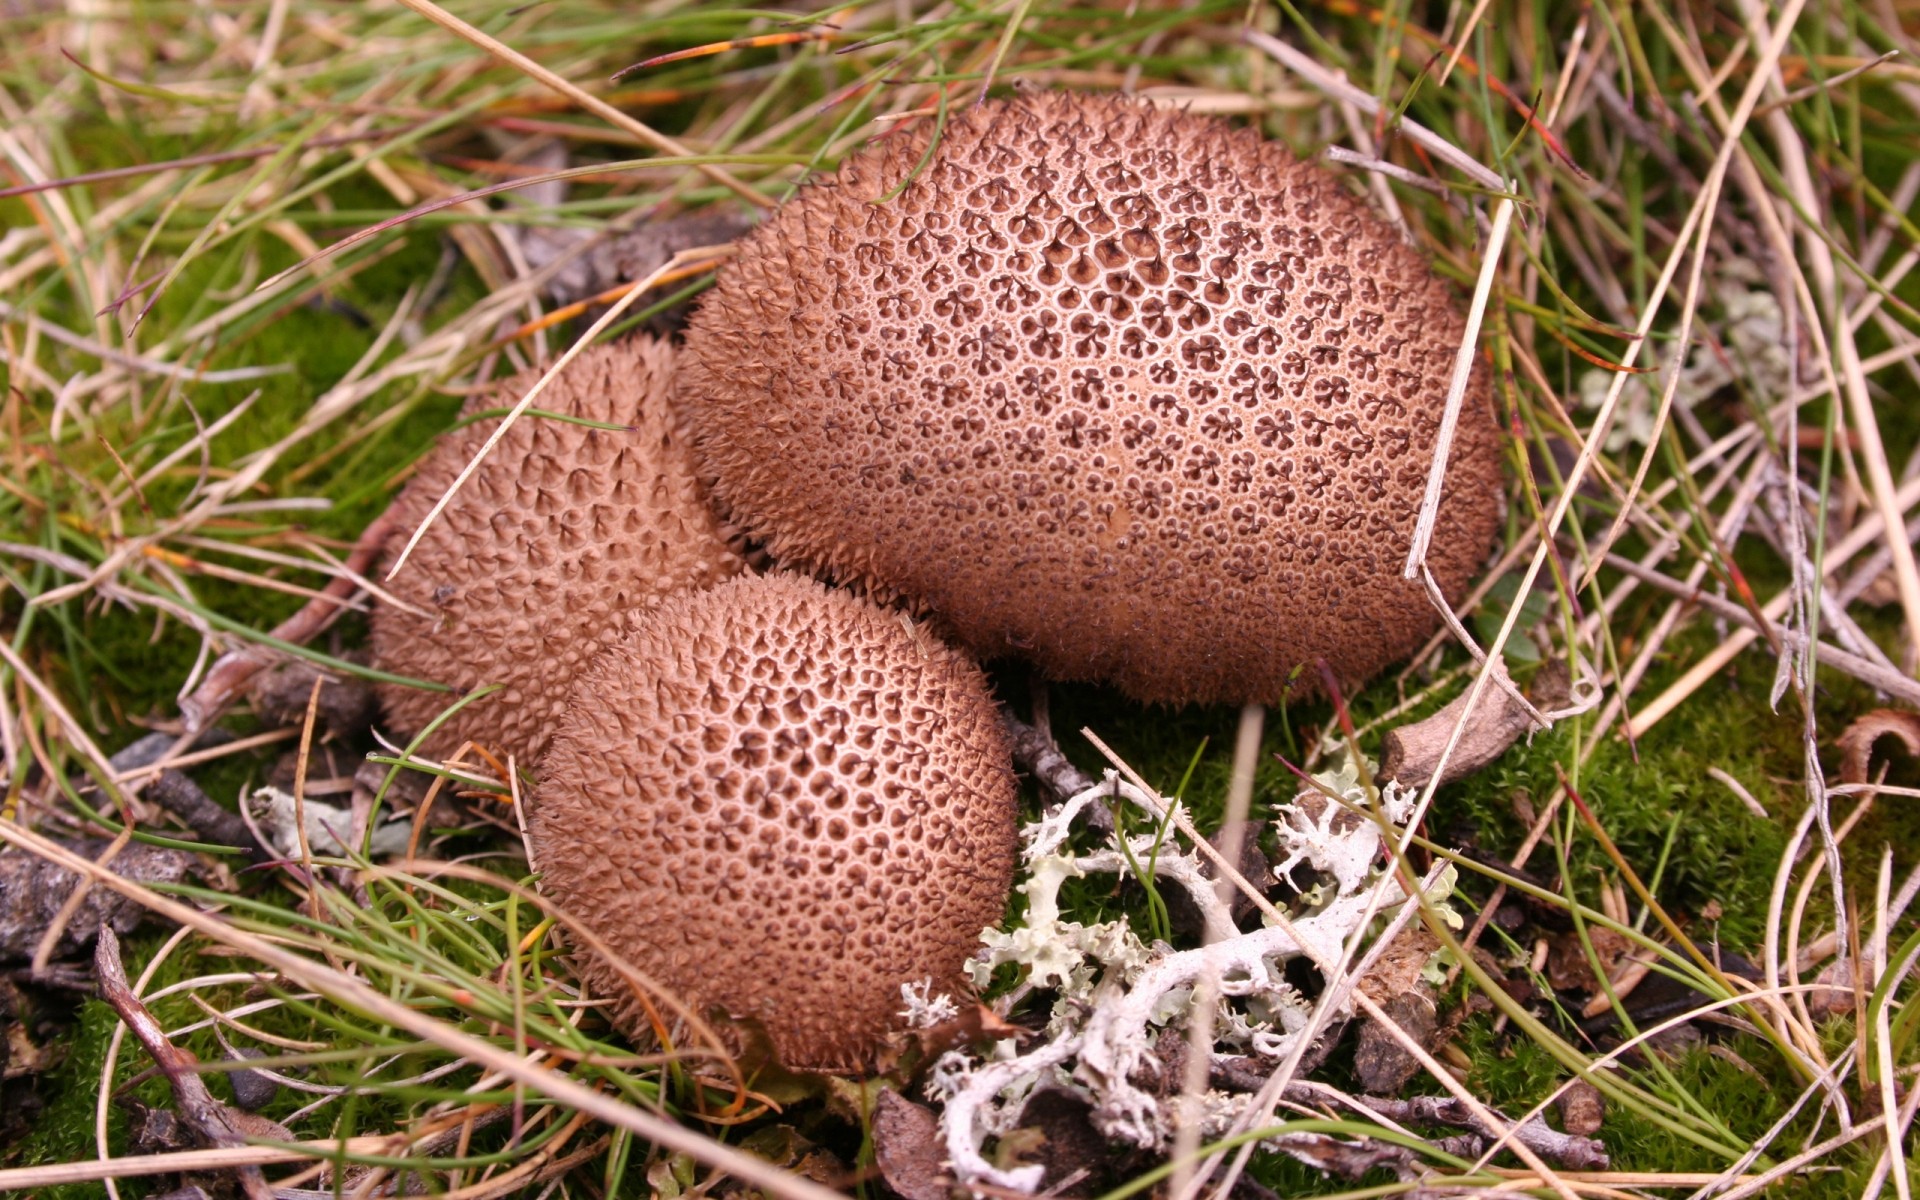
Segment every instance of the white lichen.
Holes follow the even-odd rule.
[[[951,995],[944,993],[934,994],[932,979],[925,979],[917,983],[903,983],[900,988],[904,1007],[899,1014],[910,1029],[921,1030],[932,1029],[956,1018],[959,1013],[959,1007]]]
[[[1762,398],[1790,394],[1794,381],[1793,361],[1780,302],[1758,266],[1747,260],[1731,259],[1722,264],[1710,284],[1713,305],[1711,326],[1701,331],[1711,336],[1696,342],[1672,382],[1674,407],[1688,410],[1737,379]],[[1659,398],[1672,366],[1659,375],[1633,376],[1624,381],[1621,400],[1607,437],[1606,450],[1616,453],[1648,442],[1653,433]],[[1577,383],[1580,407],[1597,412],[1616,379],[1616,372],[1595,367],[1582,373]]]
[[[1164,1149],[1174,1135],[1173,1108],[1140,1082],[1161,1075],[1154,1051],[1164,1029],[1186,1025],[1196,994],[1214,995],[1214,1051],[1278,1060],[1310,1029],[1311,1005],[1284,977],[1288,961],[1304,956],[1316,965],[1338,962],[1344,943],[1386,908],[1406,899],[1396,881],[1382,876],[1382,819],[1396,826],[1409,817],[1415,796],[1390,785],[1383,794],[1368,789],[1356,764],[1342,763],[1319,774],[1291,803],[1277,806],[1275,828],[1286,857],[1277,872],[1288,879],[1301,867],[1324,876],[1303,893],[1291,912],[1250,932],[1240,932],[1197,853],[1174,837],[1107,835],[1107,847],[1077,854],[1069,843],[1081,815],[1093,804],[1116,798],[1141,810],[1158,825],[1172,817],[1155,799],[1113,776],[1054,807],[1025,829],[1022,892],[1027,898],[1027,917],[1019,930],[984,932],[984,949],[972,965],[975,983],[983,987],[996,968],[1011,964],[1025,975],[1016,996],[1044,989],[1055,996],[1045,1043],[1022,1054],[1012,1041],[999,1042],[984,1061],[953,1051],[934,1065],[926,1090],[943,1103],[942,1128],[953,1173],[964,1184],[1031,1193],[1045,1175],[1041,1166],[995,1167],[983,1150],[988,1141],[1017,1129],[1027,1098],[1042,1083],[1071,1088],[1091,1102],[1093,1124],[1111,1138],[1144,1148]],[[1068,919],[1059,897],[1065,881],[1091,874],[1131,874],[1149,869],[1157,885],[1180,887],[1196,910],[1203,935],[1192,949],[1147,943],[1122,920],[1088,923]],[[1232,1109],[1223,1096],[1201,1097],[1208,1111]],[[1449,872],[1428,898],[1441,902],[1452,887]]]
[[[1304,788],[1294,803],[1280,807],[1277,834],[1288,856],[1273,869],[1276,877],[1298,887],[1291,871],[1303,863],[1331,877],[1334,885],[1342,895],[1357,889],[1375,864],[1382,848],[1378,826],[1369,816],[1371,804],[1356,763],[1346,758],[1340,764],[1312,777],[1318,787]],[[1391,782],[1378,793],[1381,816],[1394,825],[1403,822],[1417,800],[1417,793]]]

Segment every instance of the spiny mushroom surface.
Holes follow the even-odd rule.
[[[1296,669],[1323,655],[1343,680],[1358,680],[1412,651],[1437,623],[1420,587],[1401,578],[1463,324],[1445,283],[1334,177],[1247,130],[1114,97],[1042,94],[982,105],[950,123],[925,168],[894,200],[875,204],[922,162],[928,134],[889,136],[795,198],[749,237],[692,320],[681,362],[680,392],[715,499],[781,562],[925,605],[984,656],[1023,651],[1055,677],[1110,680],[1141,700],[1276,701]],[[1487,553],[1501,513],[1500,446],[1481,370],[1462,413],[1429,562],[1444,592],[1456,599]]]
[[[675,355],[668,345],[645,338],[594,346],[577,357],[534,401],[540,409],[627,427],[609,431],[527,414],[518,419],[427,532],[388,589],[418,612],[386,603],[376,607],[370,627],[375,662],[387,671],[469,690],[491,682],[505,686],[456,713],[426,744],[427,753],[450,753],[467,739],[530,764],[543,748],[575,678],[637,613],[676,591],[708,586],[740,570],[745,564],[707,502],[668,399]],[[495,418],[461,426],[438,442],[395,501],[389,554],[396,554],[498,424]],[[453,700],[446,694],[384,683],[378,690],[388,720],[401,734],[415,734]],[[540,376],[536,368],[469,402],[467,414],[513,406]]]
[[[578,683],[544,761],[528,827],[543,892],[656,982],[695,1008],[761,1024],[784,1065],[798,1069],[859,1069],[899,1020],[902,984],[930,981],[937,993],[956,987],[983,928],[1000,921],[1012,879],[1016,791],[1002,728],[981,671],[967,656],[911,628],[900,615],[800,576],[738,578],[704,592],[670,598],[645,615]],[[597,994],[613,998],[616,1023],[640,1037],[648,1027],[631,988],[606,962],[584,954],[580,970]]]

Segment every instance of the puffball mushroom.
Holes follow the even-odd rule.
[[[936,993],[957,987],[983,928],[1000,921],[1012,881],[1016,789],[1000,719],[980,669],[967,656],[914,630],[900,615],[798,576],[739,577],[704,592],[671,597],[647,613],[579,679],[543,763],[528,827],[542,892],[645,974],[697,1010],[758,1023],[790,1069],[864,1068],[882,1038],[901,1024],[902,985],[930,983]],[[615,1022],[639,1037],[650,1027],[629,983],[606,962],[588,953],[579,968],[595,993],[611,999]]]
[[[1336,178],[1245,129],[1112,96],[1036,94],[982,105],[950,120],[929,157],[926,131],[888,136],[785,205],[746,240],[690,322],[679,389],[715,500],[780,562],[925,606],[985,657],[1021,651],[1057,678],[1109,680],[1144,701],[1277,701],[1301,667],[1324,655],[1339,678],[1354,682],[1412,651],[1437,623],[1420,585],[1401,578],[1464,325],[1446,285]],[[1428,564],[1445,594],[1456,600],[1489,551],[1502,507],[1499,436],[1480,369],[1459,421]]]
[[[433,523],[387,588],[408,607],[380,603],[371,618],[371,643],[378,666],[401,675],[452,685],[460,693],[494,682],[504,687],[456,712],[424,745],[429,753],[449,754],[467,739],[530,764],[543,749],[575,678],[635,615],[673,592],[712,585],[742,569],[744,562],[708,503],[668,400],[675,355],[666,343],[640,338],[587,348],[534,400],[538,409],[625,427],[610,431],[523,413]],[[441,439],[394,502],[390,555],[397,553],[496,427],[497,417],[464,425]],[[378,693],[390,724],[408,736],[423,728],[452,701],[445,693],[382,683]],[[533,368],[467,405],[467,414],[513,406],[540,376]]]

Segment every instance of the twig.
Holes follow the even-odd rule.
[[[171,1045],[162,1027],[130,989],[121,960],[118,938],[109,924],[102,923],[94,957],[101,995],[141,1043],[168,1081],[180,1116],[194,1133],[214,1148],[245,1147],[246,1137],[236,1125],[233,1112],[212,1097],[197,1070],[198,1063],[192,1054]],[[273,1200],[273,1193],[257,1165],[244,1165],[234,1168],[249,1200]]]
[[[1422,720],[1397,726],[1384,734],[1380,776],[1410,788],[1423,788],[1431,778],[1442,751],[1465,710],[1468,697],[1464,692],[1441,710]],[[1474,773],[1504,754],[1520,737],[1551,727],[1536,720],[1536,715],[1515,704],[1502,692],[1493,704],[1483,705],[1469,720],[1463,736],[1440,779],[1441,786]],[[1490,669],[1504,676],[1507,671],[1502,661],[1494,661]],[[1543,669],[1563,671],[1565,667],[1558,665]]]
[[[1215,1017],[1223,979],[1213,960],[1207,958],[1194,988],[1190,1011],[1185,1077],[1182,1081],[1173,1151],[1175,1170],[1169,1184],[1171,1196],[1185,1195],[1192,1182],[1204,1117],[1208,1067],[1215,1035]],[[1220,831],[1221,852],[1226,862],[1239,863],[1260,753],[1265,711],[1261,704],[1243,705],[1239,720],[1225,814]],[[1222,878],[1216,885],[1217,908],[1230,911],[1234,895],[1232,885]],[[1218,945],[1229,939],[1205,938],[1207,945]]]
[[[1085,793],[1098,786],[1098,781],[1067,759],[1049,732],[1022,722],[1003,709],[1003,724],[1008,734],[1015,763],[1062,801]],[[1104,833],[1113,830],[1112,814],[1096,804],[1087,814],[1088,823],[1097,831]]]
[[[1098,781],[1067,759],[1051,737],[1037,728],[1020,721],[1009,712],[1003,712],[1003,724],[1008,734],[1015,762],[1060,799],[1066,799],[1098,786]]]
[[[1674,594],[1711,611],[1715,616],[1757,633],[1771,634],[1787,647],[1798,650],[1806,647],[1808,639],[1799,631],[1775,625],[1765,630],[1746,608],[1708,592],[1693,588],[1626,557],[1610,552],[1605,557],[1606,564],[1638,580]],[[1909,703],[1920,706],[1920,682],[1823,641],[1817,645],[1820,662]],[[1636,721],[1636,727],[1647,717],[1644,712]]]
[[[1431,178],[1377,157],[1354,151],[1338,145],[1328,145],[1322,153],[1324,157],[1330,161],[1383,175],[1409,186],[1444,197],[1449,195],[1444,185]]]
[[[347,560],[344,573],[334,578],[317,597],[270,631],[273,639],[301,645],[315,636],[347,608],[358,585],[354,577],[366,574],[382,551],[395,524],[390,512],[384,512],[365,528]],[[200,731],[234,700],[259,672],[280,659],[280,652],[255,644],[221,655],[194,693],[181,701],[180,708],[188,731]]]
[[[1410,1098],[1352,1096],[1327,1085],[1306,1081],[1288,1083],[1283,1094],[1285,1102],[1303,1105],[1331,1103],[1351,1110],[1362,1117],[1392,1125],[1442,1125],[1467,1129],[1485,1138],[1500,1137],[1455,1096],[1421,1096]],[[1606,1170],[1611,1163],[1605,1146],[1599,1139],[1563,1133],[1552,1128],[1538,1115],[1517,1123],[1497,1110],[1489,1110],[1512,1131],[1512,1137],[1555,1165],[1572,1170]],[[1249,1093],[1259,1090],[1266,1079],[1257,1073],[1232,1072],[1225,1077],[1238,1092]]]
[[[161,772],[146,789],[145,797],[182,820],[192,832],[208,842],[244,849],[257,864],[279,858],[278,854],[257,840],[243,820],[214,801],[193,781],[178,771],[170,769]]]
[[[1277,38],[1258,29],[1247,29],[1242,32],[1242,38],[1335,99],[1351,105],[1370,116],[1377,116],[1381,103],[1375,96],[1347,81],[1342,74],[1330,71],[1307,55]],[[1396,129],[1477,183],[1496,191],[1505,191],[1506,184],[1498,175],[1458,148],[1412,120],[1402,117],[1395,124]]]
[[[283,1146],[250,1145],[90,1160],[0,1170],[0,1193],[19,1194],[35,1189],[112,1179],[207,1171],[266,1165],[302,1163],[337,1155],[391,1154],[400,1135],[371,1135],[345,1140],[318,1140]]]
[[[1755,110],[1755,116],[1765,115],[1776,109],[1789,106],[1839,86],[1888,62],[1900,55],[1900,49],[1893,49],[1885,52],[1868,62],[1801,88],[1762,105]]]

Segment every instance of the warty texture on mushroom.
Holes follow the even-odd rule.
[[[1447,285],[1338,179],[1246,129],[1117,97],[1040,93],[984,104],[950,120],[929,157],[929,130],[886,137],[795,197],[748,237],[690,322],[679,387],[704,474],[727,515],[782,563],[924,606],[984,657],[1022,652],[1056,678],[1107,680],[1148,702],[1270,702],[1316,688],[1315,659],[1355,683],[1415,649],[1438,621],[1420,585],[1401,578],[1464,325]],[[1476,370],[1454,440],[1429,564],[1445,595],[1456,601],[1486,557],[1502,511],[1501,448],[1483,367]]]
[[[575,678],[637,615],[669,593],[712,585],[744,568],[744,561],[705,497],[669,399],[675,355],[668,343],[637,338],[587,348],[535,400],[544,410],[623,427],[612,431],[527,413],[519,418],[432,524],[387,590],[402,604],[377,604],[370,626],[375,661],[385,670],[470,691],[488,683],[504,686],[455,713],[424,743],[424,752],[446,756],[468,740],[531,765],[541,752]],[[497,418],[465,424],[441,439],[394,502],[390,553],[397,553],[496,427]],[[403,735],[420,731],[450,703],[448,694],[384,683],[378,689],[387,720]],[[468,403],[467,415],[515,405],[542,373],[535,367]]]
[[[1016,796],[1007,742],[984,676],[972,659],[868,601],[798,576],[739,577],[707,591],[671,597],[649,612],[577,682],[543,763],[528,824],[543,893],[657,984],[696,1009],[763,1028],[781,1063],[793,1069],[865,1070],[889,1033],[901,1029],[906,986],[938,993],[957,989],[984,927],[999,923],[1009,894],[1015,847]],[[609,999],[616,1023],[636,1038],[650,1037],[645,1005],[613,965],[586,953],[578,966],[592,993]]]

